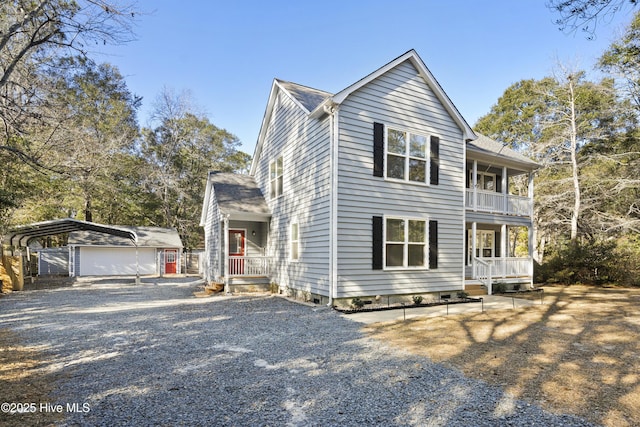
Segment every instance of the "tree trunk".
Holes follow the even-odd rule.
[[[578,228],[578,222],[580,213],[581,199],[578,164],[577,159],[577,137],[575,99],[574,87],[571,75],[568,80],[569,81],[570,99],[570,123],[571,127],[570,134],[570,148],[572,172],[572,177],[574,192],[574,205],[571,217],[571,233],[570,237],[572,242],[575,242],[577,238]]]

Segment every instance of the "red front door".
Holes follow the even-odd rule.
[[[173,250],[165,249],[165,274],[173,274],[177,273],[177,259],[178,257],[177,250]]]
[[[229,230],[229,257],[245,257],[245,230]],[[230,258],[229,263],[229,275],[240,275],[244,274],[244,259]]]

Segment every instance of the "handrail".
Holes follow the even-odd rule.
[[[486,286],[488,295],[492,295],[492,267],[493,263],[480,259],[482,258],[473,257],[473,277],[478,280]],[[484,268],[478,268],[478,265],[482,267]]]

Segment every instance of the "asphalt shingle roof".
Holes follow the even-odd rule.
[[[117,226],[117,228],[134,231],[138,238],[138,247],[178,248],[183,248],[179,233],[173,228],[149,227],[141,226]],[[75,245],[118,246],[133,246],[132,240],[126,238],[97,232],[87,231],[75,231],[70,233],[69,232],[68,245]]]
[[[538,164],[531,159],[521,154],[499,142],[477,132],[474,133],[479,137],[475,140],[467,142],[467,149],[478,152],[495,155],[506,159],[510,159],[521,163],[525,163],[533,167],[539,166]]]
[[[240,213],[263,214],[270,215],[270,211],[267,205],[264,197],[253,176],[230,173],[216,172],[210,172],[210,179],[212,183],[215,196],[218,206],[223,213]]]
[[[325,100],[333,94],[327,92],[297,84],[296,83],[278,80],[278,83],[298,101],[305,108],[310,112],[314,110]]]

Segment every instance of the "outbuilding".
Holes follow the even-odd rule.
[[[181,273],[180,260],[183,246],[178,232],[172,228],[148,227],[119,226],[117,228],[132,231],[137,237],[137,246],[130,238],[87,230],[70,232],[68,241],[69,251],[69,275],[73,277],[84,276],[100,276],[177,274]]]

